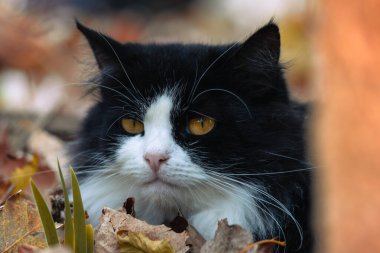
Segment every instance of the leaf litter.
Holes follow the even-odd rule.
[[[94,235],[95,241],[94,252],[107,252],[154,253],[158,252],[167,253],[214,253],[271,253],[277,244],[284,247],[284,243],[273,239],[256,242],[253,241],[252,234],[237,225],[229,225],[226,219],[219,221],[217,230],[214,239],[207,241],[187,221],[180,213],[169,223],[169,227],[165,225],[152,225],[135,218],[136,214],[134,208],[135,198],[128,198],[124,205],[125,211],[114,210],[110,208],[104,208]],[[34,155],[28,159],[23,156],[16,158],[9,158],[3,142],[0,152],[3,157],[6,153],[7,159],[14,159],[6,167],[12,167],[9,180],[0,179],[0,202],[7,200],[0,209],[0,253],[11,252],[29,253],[44,252],[40,250],[47,247],[43,234],[42,226],[35,205],[28,199],[28,195],[18,193],[11,195],[17,189],[25,189],[25,183],[32,176],[41,172],[39,161],[45,158],[46,152],[41,158]],[[61,247],[52,249],[45,249],[51,252],[70,252],[70,250]],[[53,195],[50,195],[51,199],[57,198],[61,199],[62,191],[55,191]],[[60,205],[59,209],[63,212],[64,205]]]
[[[20,193],[16,193],[6,200],[5,204],[0,210],[0,253],[10,253],[17,252],[17,247],[21,244],[26,244],[40,248],[44,248],[47,246],[44,238],[42,224],[37,209],[33,203]]]

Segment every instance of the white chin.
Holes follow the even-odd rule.
[[[150,188],[160,190],[169,190],[169,189],[173,190],[175,187],[175,185],[171,184],[159,179],[156,179],[156,180],[146,183],[145,185]]]

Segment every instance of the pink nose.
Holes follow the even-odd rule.
[[[144,158],[147,162],[152,170],[152,171],[157,173],[159,171],[160,167],[163,163],[169,159],[169,156],[164,154],[154,154],[149,153],[145,154]]]

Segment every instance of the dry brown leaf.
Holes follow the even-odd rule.
[[[138,233],[119,230],[117,234],[118,236],[118,240],[120,251],[122,253],[175,253],[174,249],[173,249],[168,240],[152,240],[142,233]]]
[[[189,247],[185,245],[185,242],[188,237],[187,232],[176,233],[164,225],[155,226],[147,224],[146,222],[139,220],[121,211],[117,211],[109,208],[103,208],[103,214],[99,220],[99,224],[96,229],[95,234],[95,252],[101,253],[104,252],[120,252],[118,244],[116,232],[122,230],[132,232],[139,232],[145,234],[150,240],[168,240],[176,253],[184,253],[188,251]]]
[[[202,247],[205,243],[206,241],[203,237],[193,226],[189,225],[187,228],[187,230],[189,237],[186,242],[186,245],[189,245],[192,253],[200,253],[200,251]]]
[[[239,252],[245,248],[245,247],[253,242],[253,238],[251,233],[247,231],[238,225],[228,225],[227,219],[224,219],[218,222],[218,227],[214,239],[206,242],[201,249],[200,253],[234,253]]]
[[[46,248],[46,243],[45,238],[42,232],[42,225],[37,211],[33,203],[20,194],[15,194],[8,199],[0,211],[0,253],[6,252],[9,253],[17,252],[17,246],[21,244],[27,244],[41,248]]]
[[[0,178],[0,204],[1,206],[13,191],[14,186],[8,181],[4,181],[4,180]]]

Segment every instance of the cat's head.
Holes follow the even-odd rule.
[[[76,162],[78,170],[105,168],[98,171],[107,171],[132,180],[135,185],[142,186],[154,192],[203,185],[219,175],[256,173],[284,169],[277,164],[278,157],[268,158],[268,153],[284,149],[293,131],[299,131],[298,121],[292,119],[287,90],[282,74],[282,67],[279,62],[280,50],[280,38],[278,26],[271,22],[257,31],[244,42],[226,45],[178,44],[142,44],[130,43],[122,44],[107,36],[92,30],[78,23],[78,27],[90,44],[99,68],[99,74],[94,84],[100,89],[100,99],[91,110],[84,121],[77,150]]]

